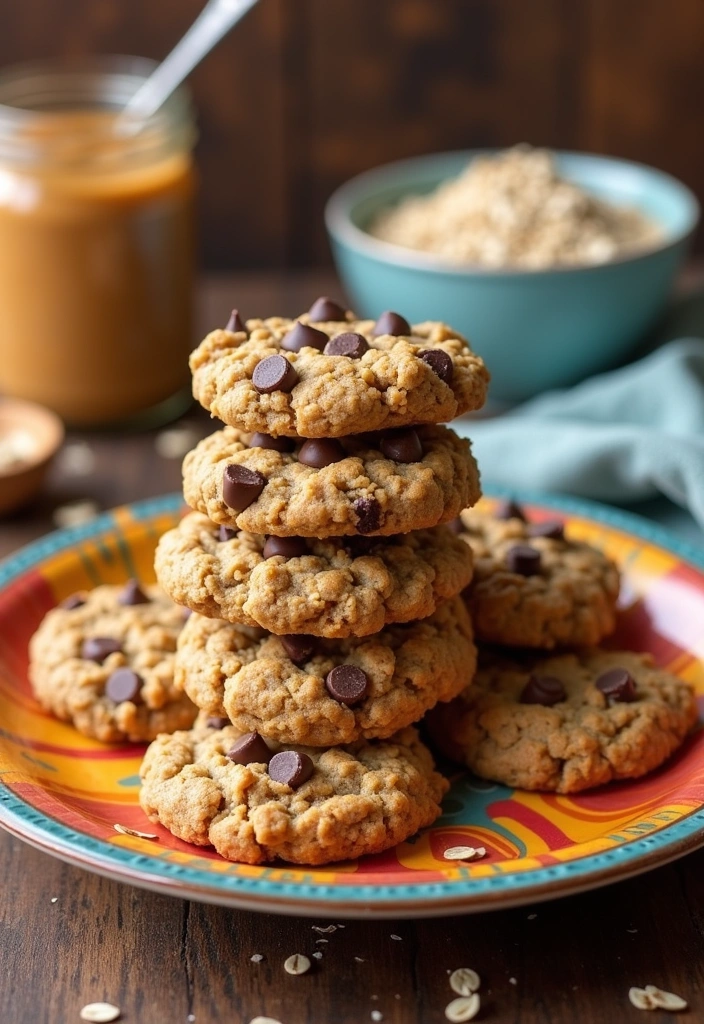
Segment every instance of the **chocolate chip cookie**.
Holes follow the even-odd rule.
[[[615,779],[637,778],[655,769],[679,747],[698,717],[693,687],[656,666],[650,654],[593,650],[558,656],[531,656],[518,660],[483,653],[474,681],[457,699],[432,711],[427,721],[437,747],[479,775],[518,788],[572,793],[596,787]]]
[[[336,437],[367,431],[427,423],[441,423],[484,405],[489,377],[482,360],[473,353],[465,339],[443,323],[427,322],[411,326],[397,314],[386,314],[377,321],[358,320],[341,309],[313,310],[295,320],[277,317],[231,322],[225,330],[212,331],[190,356],[194,396],[207,410],[227,424],[245,431],[262,431],[269,434],[308,437]],[[314,319],[335,311],[335,320]]]
[[[47,614],[31,641],[29,676],[35,694],[42,706],[64,721],[70,721],[81,733],[105,742],[150,740],[160,733],[190,727],[198,710],[174,684],[174,662],[177,639],[185,620],[184,609],[177,607],[156,587],[140,587],[134,580],[123,586],[104,585],[71,597]]]
[[[315,865],[357,858],[389,849],[435,821],[441,812],[439,804],[449,785],[435,770],[431,756],[411,727],[386,740],[330,749],[274,747],[255,735],[243,736],[234,726],[218,729],[195,729],[161,736],[148,748],[141,770],[140,804],[151,821],[158,822],[182,840],[202,846],[213,846],[224,859],[252,864],[278,859],[292,863]]]
[[[303,635],[278,636],[193,614],[180,637],[176,665],[176,682],[199,708],[211,715],[228,717],[243,732],[254,731],[277,741],[322,746],[351,742],[360,738],[383,738],[421,718],[436,702],[451,700],[470,682],[476,665],[471,622],[460,597],[442,604],[430,617],[414,623],[390,626],[371,637],[332,640]]]
[[[476,502],[480,494],[478,470],[467,442],[445,427],[433,426],[386,435],[364,435],[299,442],[245,434],[229,426],[212,434],[186,456],[183,466],[185,502],[217,524],[254,533],[319,538],[354,535],[384,536],[437,526],[456,517],[461,509]]]
[[[490,643],[548,649],[558,646],[592,646],[614,631],[620,575],[614,562],[591,544],[569,539],[560,521],[526,522],[522,508],[499,506],[496,516],[470,509],[461,513],[460,536],[472,547],[475,563],[473,582],[466,595],[478,639]]]
[[[178,603],[204,615],[266,629],[276,633],[303,633],[331,637],[362,636],[377,632],[389,623],[410,621],[431,615],[441,600],[455,596],[471,581],[472,550],[445,526],[386,538],[349,537],[325,539],[267,537],[220,527],[199,513],[191,513],[160,539],[154,560],[160,585]]]

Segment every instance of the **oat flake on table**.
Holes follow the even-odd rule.
[[[108,1024],[119,1019],[121,1011],[119,1007],[105,1002],[96,1002],[94,1003],[86,1004],[81,1010],[79,1015],[81,1020],[95,1024]]]

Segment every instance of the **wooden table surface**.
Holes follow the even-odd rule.
[[[260,1014],[288,1024],[358,1024],[375,1019],[390,1024],[440,1024],[451,997],[447,972],[463,965],[476,969],[483,979],[481,1021],[517,1024],[643,1024],[643,1012],[629,1005],[628,987],[654,984],[685,996],[692,1009],[678,1016],[681,1021],[704,1021],[704,851],[632,880],[572,898],[502,912],[425,921],[347,922],[318,946],[312,925],[327,925],[327,920],[286,918],[191,903],[118,884],[61,863],[0,831],[1,894],[0,899],[0,1020],[6,1024],[73,1024],[85,1003],[105,999],[120,1006],[126,1024],[245,1024]],[[158,457],[151,434],[71,433],[69,440],[87,440],[97,455],[97,471],[86,478],[53,475],[42,498],[34,506],[0,525],[0,557],[51,528],[52,508],[75,498],[93,498],[104,508],[180,488],[179,461]],[[239,275],[236,280],[210,281],[203,291],[199,320],[203,326],[223,322],[234,303],[251,316],[270,309],[295,315],[318,293],[339,291],[328,276],[314,274],[285,278]],[[282,962],[294,952],[309,954],[322,948],[323,956],[305,976],[288,976]],[[194,411],[185,418],[205,434],[208,418]],[[644,1018],[656,1024],[667,1016],[657,1010]]]

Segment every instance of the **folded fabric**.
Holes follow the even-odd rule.
[[[518,490],[527,489],[561,492],[613,502],[635,501],[662,494],[689,510],[700,525],[704,526],[704,340],[689,338],[670,342],[638,362],[592,378],[572,389],[547,393],[493,420],[462,420],[455,425],[459,433],[472,439],[486,489],[495,484]]]

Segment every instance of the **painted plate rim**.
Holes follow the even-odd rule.
[[[220,875],[139,854],[73,830],[31,806],[7,788],[0,777],[0,826],[16,837],[64,861],[121,882],[183,898],[249,910],[310,916],[365,917],[421,917],[478,912],[550,899],[609,884],[664,865],[704,845],[704,806],[654,833],[599,853],[521,873],[412,884],[373,884],[354,886]],[[520,502],[591,520],[653,544],[682,559],[704,573],[704,550],[640,516],[585,499],[533,491],[510,491],[492,487],[489,497],[512,497]],[[171,494],[126,505],[98,516],[89,523],[48,534],[0,562],[0,589],[49,556],[114,528],[116,517],[127,513],[137,522],[180,509],[184,504],[180,494]]]

